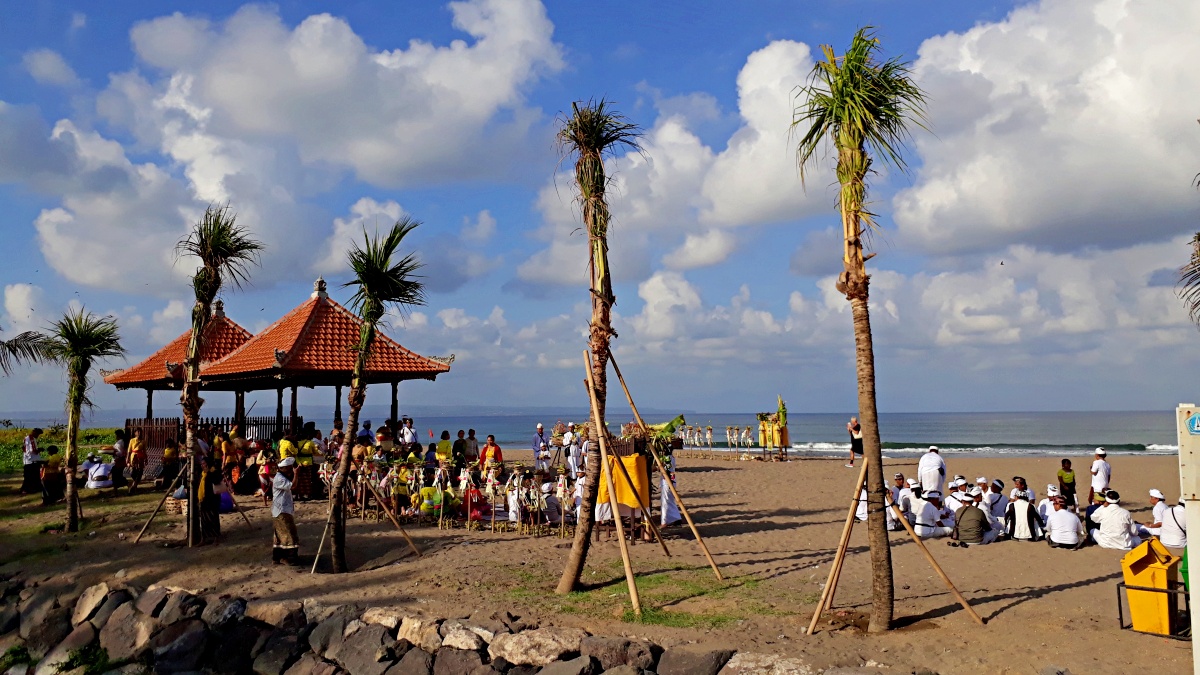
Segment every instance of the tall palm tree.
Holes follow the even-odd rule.
[[[185,363],[185,379],[181,395],[189,467],[188,514],[188,546],[196,546],[200,540],[200,516],[197,498],[200,478],[199,459],[195,444],[200,410],[204,402],[199,395],[200,386],[199,375],[206,328],[211,318],[211,306],[225,284],[240,288],[248,279],[250,264],[257,264],[263,244],[251,237],[247,229],[236,223],[236,215],[227,204],[208,206],[203,216],[176,246],[177,254],[197,257],[200,265],[191,277],[195,300],[192,312],[191,333]]]
[[[25,331],[8,340],[0,340],[0,375],[9,376],[15,366],[24,363],[36,363],[50,360],[49,348],[50,344],[49,338],[43,334],[35,331]]]
[[[46,338],[45,355],[66,367],[68,383],[66,406],[68,414],[66,450],[66,499],[68,507],[67,532],[78,532],[80,517],[79,499],[74,479],[78,458],[78,436],[83,405],[92,406],[87,394],[90,387],[89,372],[97,360],[120,356],[125,353],[115,319],[111,317],[99,317],[81,308],[69,311],[61,318],[52,324],[50,333]]]
[[[1192,321],[1200,326],[1200,231],[1193,236],[1191,243],[1192,249],[1190,259],[1180,270],[1180,278],[1177,288],[1177,294],[1184,301]],[[1200,187],[1200,178],[1196,184]]]
[[[609,180],[603,161],[622,147],[639,151],[640,128],[602,100],[572,103],[572,116],[562,118],[556,140],[564,156],[575,156],[575,179],[584,227],[588,235],[589,253],[590,291],[592,310],[589,344],[592,354],[592,371],[598,407],[597,416],[603,426],[605,418],[607,375],[611,338],[617,336],[611,325],[611,309],[615,301],[608,257],[608,234],[610,215],[606,194]],[[570,555],[556,590],[560,594],[574,591],[579,582],[589,549],[595,503],[601,474],[599,449],[597,440],[589,445],[585,488],[581,500],[580,515]],[[597,433],[608,433],[602,427]]]
[[[364,377],[379,324],[391,305],[404,312],[410,307],[425,305],[424,286],[416,272],[422,266],[414,252],[393,260],[407,235],[421,223],[406,216],[394,224],[386,236],[371,238],[364,229],[364,241],[362,246],[355,245],[348,253],[348,260],[355,277],[342,286],[356,288],[349,304],[362,320],[352,379],[348,395],[349,414],[337,471],[331,488],[332,524],[331,551],[334,573],[348,572],[345,556],[345,532],[346,506],[343,487],[351,465],[351,451],[361,410],[364,404],[367,384]]]
[[[793,132],[808,126],[798,145],[797,155],[802,181],[819,147],[831,145],[836,153],[836,176],[840,187],[838,201],[844,237],[843,266],[836,286],[851,303],[855,337],[859,417],[863,433],[864,455],[868,462],[868,530],[873,574],[872,593],[873,607],[869,631],[887,631],[892,621],[894,595],[891,558],[884,511],[884,482],[876,402],[873,346],[868,305],[869,279],[864,263],[875,254],[864,254],[863,237],[878,225],[867,205],[868,180],[875,157],[903,171],[908,167],[902,154],[911,123],[925,129],[925,93],[912,81],[910,64],[898,58],[879,61],[880,43],[871,27],[858,29],[844,55],[837,57],[830,45],[822,45],[823,59],[815,64],[808,82],[796,96],[801,102],[794,112]]]

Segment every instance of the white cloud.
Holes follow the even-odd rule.
[[[464,224],[460,235],[462,239],[474,243],[486,243],[496,232],[497,221],[488,210],[483,210],[478,213],[474,223],[464,217]]]
[[[69,33],[73,34],[78,32],[85,28],[87,24],[87,16],[85,13],[76,11],[72,13],[69,28]]]
[[[323,255],[313,267],[315,272],[326,274],[345,272],[347,264],[347,253],[353,243],[361,243],[364,232],[371,233],[385,231],[389,228],[407,212],[397,202],[390,200],[379,202],[371,198],[363,197],[353,204],[347,217],[334,219],[333,232],[321,247]]]
[[[162,309],[154,311],[152,315],[152,326],[150,330],[149,339],[152,345],[163,345],[179,336],[190,326],[190,306],[180,299],[172,299]]]
[[[43,330],[50,321],[54,319],[51,307],[47,306],[45,290],[38,286],[22,283],[4,285],[4,308],[6,316],[4,323],[0,327],[11,336],[16,333],[32,330]]]
[[[670,268],[684,270],[710,266],[723,261],[731,255],[736,247],[736,237],[728,231],[713,229],[703,233],[687,235],[682,245],[665,255],[662,261],[664,265]]]
[[[40,84],[54,85],[68,87],[77,84],[79,80],[75,72],[60,54],[50,49],[40,49],[27,52],[23,57],[22,64],[31,77]]]
[[[918,132],[915,139],[921,166],[914,186],[895,196],[895,218],[905,243],[933,252],[979,251],[1016,241],[1063,250],[1088,245],[1110,247],[1172,236],[1193,227],[1195,194],[1188,184],[1200,163],[1200,141],[1194,121],[1200,108],[1200,91],[1192,85],[1200,44],[1178,27],[1200,23],[1200,4],[1186,0],[1165,0],[1150,4],[1128,0],[1045,0],[1016,9],[1004,20],[929,39],[921,46],[914,74],[929,93],[933,135]]]

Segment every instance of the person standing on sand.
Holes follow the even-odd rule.
[[[298,556],[299,539],[294,518],[294,506],[292,491],[296,461],[292,456],[279,462],[278,470],[272,481],[273,552],[272,557],[274,564],[293,564]]]
[[[38,439],[44,431],[40,428],[34,428],[25,437],[23,443],[23,479],[20,489],[20,494],[24,495],[31,494],[41,494],[43,490],[41,478],[41,471],[44,460],[38,449]]]
[[[849,462],[844,466],[853,468],[856,455],[863,455],[863,437],[861,427],[856,417],[851,417],[847,425],[847,429],[851,440]]]
[[[535,471],[539,471],[548,470],[550,457],[550,441],[544,434],[544,427],[542,423],[538,423],[536,427],[536,433],[532,440],[532,450],[534,454],[535,462],[534,467]]]
[[[1061,460],[1061,468],[1057,473],[1059,493],[1064,501],[1064,506],[1071,511],[1077,511],[1076,486],[1076,477],[1069,459],[1065,458]]]
[[[128,449],[128,459],[131,472],[131,481],[129,489],[129,494],[133,494],[137,488],[143,477],[148,458],[145,444],[142,438],[142,428],[136,428],[133,432],[133,437],[130,439]]]
[[[1095,459],[1091,467],[1091,491],[1089,495],[1089,501],[1093,501],[1095,496],[1099,494],[1103,495],[1107,490],[1111,482],[1111,466],[1106,460],[1106,450],[1102,447],[1097,447],[1095,453]]]
[[[928,451],[920,458],[918,466],[918,477],[921,483],[923,492],[928,493],[933,491],[942,492],[946,474],[946,465],[937,446],[930,446]]]

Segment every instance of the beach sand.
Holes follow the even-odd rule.
[[[1191,644],[1118,629],[1116,598],[1122,552],[1093,547],[1078,551],[1052,550],[1044,544],[1010,542],[959,549],[932,540],[928,548],[988,625],[980,627],[970,620],[904,532],[892,533],[898,630],[869,636],[860,629],[870,608],[870,573],[864,525],[857,525],[836,596],[834,624],[823,619],[815,636],[802,635],[827,577],[857,473],[838,460],[811,459],[780,463],[679,459],[679,487],[727,581],[716,583],[685,526],[668,531],[669,558],[654,544],[639,543],[631,548],[645,607],[655,610],[650,624],[627,623],[620,618],[628,602],[617,542],[608,539],[593,546],[585,579],[591,590],[565,597],[552,594],[570,545],[569,540],[421,527],[409,528],[426,555],[418,560],[405,554],[403,539],[386,523],[352,521],[349,526],[350,562],[359,572],[335,577],[269,565],[269,510],[248,496],[241,498],[255,524],[254,531],[232,514],[223,518],[224,542],[190,552],[163,544],[181,539],[180,517],[163,518],[137,547],[129,543],[147,514],[128,510],[111,515],[95,537],[76,540],[68,553],[44,553],[0,566],[0,573],[35,568],[38,575],[71,570],[83,581],[110,577],[125,568],[131,584],[161,581],[196,591],[262,598],[313,598],[322,602],[409,606],[434,615],[455,616],[480,608],[506,609],[537,618],[544,625],[578,625],[596,634],[646,636],[668,645],[691,641],[752,651],[804,656],[817,667],[881,663],[880,673],[905,673],[924,668],[943,673],[1035,673],[1051,665],[1077,673],[1188,672]],[[1114,483],[1138,521],[1149,518],[1148,489],[1158,487],[1174,500],[1178,491],[1177,458],[1112,456]],[[1043,496],[1058,467],[1058,458],[970,458],[948,455],[949,474],[1010,478],[1019,473]],[[323,503],[300,503],[298,509],[303,556],[309,564],[324,522]],[[59,511],[0,522],[0,540],[19,526],[26,531],[39,520],[62,516]],[[885,461],[886,473],[915,473],[916,458]],[[20,546],[52,543],[50,534],[30,542],[22,538]],[[1082,480],[1089,458],[1074,459]]]

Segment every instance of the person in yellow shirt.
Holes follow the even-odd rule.
[[[278,455],[279,462],[290,457],[296,457],[299,462],[299,450],[292,435],[289,434],[282,437],[279,442]]]
[[[130,494],[134,493],[143,477],[148,458],[147,451],[142,435],[142,429],[138,428],[133,431],[133,435],[129,442],[128,451],[128,461],[131,471],[131,481],[129,489]]]
[[[422,515],[429,516],[436,516],[441,509],[442,499],[442,495],[437,487],[427,486],[420,489],[421,504],[420,508]]]
[[[163,487],[168,487],[173,484],[180,472],[180,464],[178,443],[176,439],[169,438],[165,440],[164,445],[161,462],[161,472],[160,476],[163,482]]]
[[[436,457],[439,463],[443,463],[448,466],[452,460],[453,450],[453,445],[450,439],[450,434],[448,430],[444,430],[441,434],[441,440],[437,443],[436,452]]]

